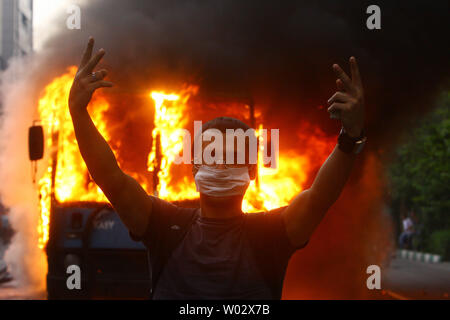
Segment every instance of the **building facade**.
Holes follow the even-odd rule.
[[[33,0],[0,0],[0,70],[4,70],[8,66],[8,62],[11,57],[25,55],[32,53],[33,47]]]

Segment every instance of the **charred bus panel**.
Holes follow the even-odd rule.
[[[117,213],[108,205],[94,203],[90,204],[74,204],[54,205],[51,213],[49,241],[46,248],[48,260],[47,289],[49,299],[92,298],[122,298],[145,299],[149,297],[150,289],[150,274],[147,253],[144,245],[131,239],[127,229],[120,219]],[[81,270],[81,290],[68,290],[66,283],[68,276],[66,271],[69,265],[78,265]]]
[[[51,199],[48,243],[45,247],[48,261],[47,284],[48,299],[79,299],[102,298],[145,299],[150,296],[150,272],[147,251],[144,245],[131,239],[128,230],[112,207],[108,203],[90,202],[70,202],[60,203],[56,200],[52,191]],[[32,162],[43,158],[44,150],[44,137],[42,127],[34,124],[29,130],[29,157]],[[67,285],[68,274],[66,269],[71,265],[79,265],[81,276],[81,289],[69,289]]]

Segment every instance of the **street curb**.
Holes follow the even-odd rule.
[[[397,257],[402,258],[400,259],[405,259],[424,262],[429,263],[437,263],[441,262],[441,256],[436,254],[426,253],[415,251],[409,250],[405,250],[401,249],[403,250],[397,250]]]

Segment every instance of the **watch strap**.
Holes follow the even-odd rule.
[[[344,128],[342,128],[338,138],[338,146],[340,150],[346,153],[352,153],[357,154],[361,152],[364,146],[366,139],[365,132],[364,128],[362,131],[360,136],[358,137],[350,137],[346,132]]]

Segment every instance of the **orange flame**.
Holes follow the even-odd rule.
[[[49,221],[52,199],[60,202],[85,201],[108,202],[103,193],[90,177],[77,145],[67,103],[71,84],[76,72],[76,67],[70,67],[67,73],[55,79],[46,87],[38,104],[38,110],[45,134],[45,149],[51,153],[47,156],[46,170],[39,181],[40,207],[40,222],[38,226],[40,248],[44,248],[49,238]],[[135,177],[147,192],[152,192],[165,200],[172,201],[198,198],[193,177],[189,175],[174,177],[174,157],[182,151],[183,141],[178,129],[185,127],[194,120],[189,118],[190,112],[188,103],[190,98],[198,92],[198,87],[190,86],[176,93],[167,93],[153,90],[149,95],[154,102],[155,111],[154,118],[154,128],[152,132],[152,147],[147,160],[148,170],[157,175],[158,183],[151,191],[146,181],[140,181],[138,172],[128,172],[131,176]],[[309,168],[309,156],[291,152],[280,153],[278,167],[274,169],[264,167],[262,163],[262,144],[260,144],[258,167],[259,183],[251,182],[244,199],[242,208],[244,212],[254,212],[268,210],[289,204],[291,199],[303,189]],[[89,106],[91,116],[98,130],[109,143],[113,139],[108,132],[105,112],[110,106],[105,96],[100,92],[95,94]],[[235,113],[239,111],[230,103],[230,109]],[[257,131],[261,140],[262,123]],[[261,111],[256,111],[257,119]],[[117,149],[112,151],[117,154]]]
[[[40,205],[40,223],[38,227],[39,239],[39,247],[43,248],[47,242],[49,235],[48,231],[52,197],[59,202],[78,201],[94,201],[103,202],[107,200],[100,189],[89,177],[86,166],[80,155],[76,141],[67,103],[71,84],[76,72],[76,67],[71,67],[67,73],[55,79],[46,87],[38,105],[38,110],[44,130],[45,139],[45,150],[51,151],[48,157],[47,169],[39,181]],[[91,114],[93,121],[105,139],[109,139],[104,120],[102,114],[108,109],[109,105],[105,99],[97,95],[93,100]]]
[[[171,169],[174,164],[174,157],[181,152],[183,148],[182,134],[180,135],[179,129],[184,128],[188,122],[186,115],[187,111],[187,102],[190,96],[197,93],[198,87],[192,86],[178,94],[173,93],[167,94],[155,91],[151,92],[150,96],[154,101],[155,109],[154,124],[155,126],[152,132],[152,150],[148,158],[148,170],[152,172],[157,171],[157,166],[159,162],[159,170],[157,173],[159,182],[155,193],[162,198],[171,201],[189,199],[194,199],[199,196],[195,189],[195,185],[182,183],[182,185],[174,186],[171,182]],[[160,140],[160,151],[161,149],[160,159],[157,159],[157,144]]]
[[[190,97],[197,92],[197,88],[191,88],[179,94],[152,91],[151,96],[155,104],[155,127],[152,133],[153,141],[152,151],[149,157],[148,165],[150,171],[156,170],[157,139],[160,139],[160,149],[165,151],[161,153],[160,168],[158,173],[159,183],[157,193],[159,197],[169,201],[173,201],[198,198],[198,196],[193,179],[187,177],[177,184],[174,184],[170,169],[174,166],[174,157],[181,152],[183,145],[182,136],[176,131],[180,128],[184,128],[188,122],[188,111],[187,103]],[[258,131],[260,140],[258,160],[259,187],[252,181],[245,195],[242,207],[243,212],[255,212],[268,210],[287,205],[293,196],[302,191],[302,186],[307,179],[308,157],[295,154],[280,155],[277,168],[265,168],[262,159],[263,151],[262,124]]]

